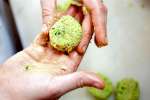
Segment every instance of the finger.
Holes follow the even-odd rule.
[[[96,37],[95,38],[97,46],[99,46],[99,47],[107,45],[108,41],[107,42],[106,28],[106,24],[107,10],[103,3],[99,1],[101,0],[82,0],[85,5],[90,12],[92,16],[92,20],[95,30]]]
[[[80,11],[81,7],[78,7],[73,5],[68,9],[67,14],[73,17],[75,17],[75,19],[81,23],[83,19],[83,14],[81,10]]]
[[[82,54],[85,53],[85,52],[92,37],[92,32],[93,34],[92,29],[92,25],[91,18],[89,14],[86,14],[82,24],[83,34],[82,40],[81,41],[78,47],[77,46],[77,51]]]
[[[83,55],[78,53],[77,51],[74,51],[70,53],[69,56],[73,63],[72,64],[72,70],[73,72],[77,70],[81,61],[81,60],[83,56]]]
[[[41,0],[42,13],[43,19],[43,24],[47,24],[47,23],[51,17],[49,16],[52,16],[54,14],[55,10],[56,3],[55,5],[56,0]]]
[[[79,88],[86,86],[91,87],[95,87],[101,89],[105,88],[104,87],[104,82],[98,77],[93,73],[85,72],[76,72],[74,73],[62,76],[55,77],[53,80],[54,83],[53,84],[51,80],[50,79],[50,84],[49,89],[51,93],[51,89],[52,90],[56,91],[53,93],[56,94],[58,98],[59,97],[63,95],[68,92],[73,90]]]
[[[98,32],[95,36],[95,42],[98,47],[102,47],[108,45],[107,31],[107,9],[105,5],[103,3],[101,9],[101,10],[104,14],[103,19],[104,21],[102,25],[105,26],[101,29],[103,29],[102,33],[103,31],[103,34],[98,34]],[[99,41],[102,40],[104,41]]]
[[[79,9],[75,16],[75,18],[80,24],[82,21],[84,16],[83,15],[82,11],[80,10]]]
[[[47,26],[46,24],[43,24],[42,28],[42,32],[37,35],[34,41],[34,43],[35,43],[42,46],[46,46],[49,40],[49,37],[47,29],[48,31]]]

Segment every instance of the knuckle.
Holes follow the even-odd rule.
[[[77,87],[78,87],[82,88],[84,85],[84,80],[82,79],[81,78],[79,82],[77,82]]]
[[[88,74],[89,73],[83,72],[82,71],[78,73],[79,75],[79,81],[77,83],[77,87],[80,87],[83,88],[81,87],[86,86],[90,84],[89,81],[88,76],[87,78]]]
[[[107,7],[106,7],[103,3],[101,7],[100,5],[100,9],[103,13],[107,13],[108,11]]]
[[[77,86],[78,87],[83,87],[84,85],[84,77],[83,79],[84,75],[84,72],[79,72],[78,75],[79,73],[77,84],[76,82]]]
[[[46,8],[43,8],[42,11],[43,16],[49,16],[50,14],[50,10]]]
[[[106,13],[108,12],[108,8],[104,5],[104,9]]]

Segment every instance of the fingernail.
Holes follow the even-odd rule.
[[[98,45],[99,48],[103,47],[108,45],[108,40],[109,39],[105,38],[101,41],[100,42]]]
[[[104,88],[100,85],[102,84],[96,83],[93,85],[97,88],[101,89]]]
[[[96,88],[103,89],[105,86],[103,82],[99,83],[101,82],[97,82],[95,83],[94,84],[94,85]]]
[[[104,46],[108,45],[108,38],[105,38],[104,42]]]

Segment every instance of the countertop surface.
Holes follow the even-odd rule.
[[[15,46],[14,48],[12,41],[10,33],[11,35],[11,33],[9,29],[11,28],[8,28],[6,20],[6,16],[4,12],[5,12],[4,6],[2,0],[0,0],[0,65],[2,63],[7,59],[14,54],[16,50],[15,51]]]
[[[10,38],[7,31],[6,30],[3,24],[4,24],[2,20],[2,17],[0,13],[0,63],[4,62],[5,60],[9,58],[13,53],[14,55],[14,49],[10,40]]]
[[[141,100],[149,100],[150,96],[150,85],[149,87],[150,81],[150,77],[149,79],[150,73],[150,1],[148,0],[104,0],[104,3],[107,5],[109,13],[108,14],[108,30],[109,46],[102,48],[97,48],[93,41],[90,45],[80,66],[79,70],[86,70],[93,71],[97,72],[98,71],[105,74],[111,78],[114,84],[119,80],[125,77],[132,77],[138,80],[140,84],[141,90]],[[10,0],[18,27],[20,34],[24,47],[26,47],[40,31],[42,24],[41,17],[40,0]],[[69,93],[62,97],[61,100],[95,100],[87,93],[85,88],[82,89],[79,89]]]

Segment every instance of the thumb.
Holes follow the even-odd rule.
[[[74,73],[62,76],[59,76],[54,79],[55,81],[55,87],[53,83],[52,85],[52,88],[55,89],[55,96],[56,94],[58,98],[66,93],[75,89],[80,88],[85,86],[94,87],[101,89],[104,88],[104,83],[100,78],[95,75],[97,74],[86,72],[76,72]]]

